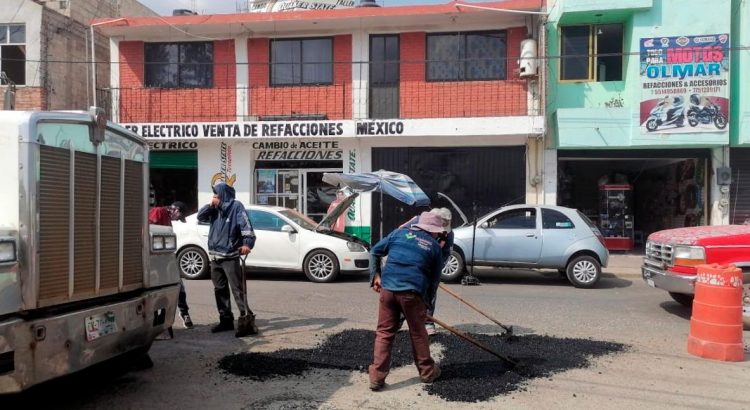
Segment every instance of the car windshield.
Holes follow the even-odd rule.
[[[308,230],[313,230],[317,225],[317,223],[305,215],[300,213],[296,210],[292,209],[286,209],[279,212],[280,214],[289,219],[301,227]]]

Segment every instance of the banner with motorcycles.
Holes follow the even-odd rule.
[[[642,89],[640,107],[640,118],[641,132],[645,134],[658,133],[690,133],[727,132],[729,105],[729,34],[714,34],[707,35],[647,38],[640,38],[640,75]]]

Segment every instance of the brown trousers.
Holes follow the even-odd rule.
[[[408,324],[414,360],[420,376],[423,381],[431,377],[436,368],[435,363],[430,354],[428,336],[424,325],[426,317],[425,303],[416,292],[392,292],[382,288],[379,297],[379,304],[378,321],[375,340],[373,362],[369,367],[369,378],[371,383],[383,383],[390,370],[392,354],[392,348],[395,336],[399,329],[399,317],[402,312]]]

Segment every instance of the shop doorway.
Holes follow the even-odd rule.
[[[256,185],[255,200],[256,204],[279,206],[295,209],[307,215],[318,223],[326,214],[329,206],[336,197],[336,187],[323,182],[322,180],[324,172],[343,172],[342,168],[317,168],[315,169],[256,169]]]
[[[637,250],[643,246],[648,235],[659,230],[708,224],[708,177],[710,165],[707,157],[652,158],[601,158],[567,157],[561,153],[558,165],[558,205],[579,209],[595,223],[607,240],[609,249],[622,251]]]
[[[198,173],[197,164],[197,151],[151,151],[149,164],[150,170],[149,174],[150,180],[150,206],[164,206],[169,205],[176,201],[181,201],[185,203],[188,209],[188,213],[196,212],[198,207],[197,198]]]

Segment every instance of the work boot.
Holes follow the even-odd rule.
[[[373,391],[379,391],[383,389],[385,385],[385,383],[383,382],[370,382],[369,387],[370,390]]]
[[[237,330],[234,337],[243,337],[258,334],[258,329],[255,323],[255,315],[250,314],[248,315],[240,316],[238,319]]]
[[[215,333],[234,330],[234,325],[233,320],[220,320],[220,322],[216,325],[211,328],[211,333]]]
[[[423,378],[421,379],[422,383],[426,383],[427,384],[432,383],[441,376],[441,371],[440,367],[436,364],[435,363],[434,368],[432,374],[428,377]]]

